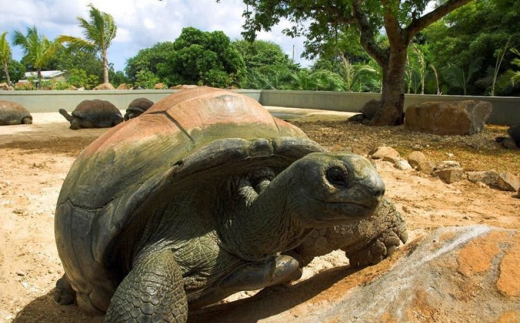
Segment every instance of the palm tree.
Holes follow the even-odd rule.
[[[20,31],[15,31],[13,39],[13,43],[22,47],[25,55],[23,58],[37,70],[37,76],[39,81],[38,86],[39,88],[42,84],[41,80],[42,78],[41,69],[52,57],[59,47],[59,43],[55,41],[51,41],[44,36],[38,35],[37,27],[33,26],[32,28],[27,27],[27,35],[23,35]]]
[[[56,39],[61,43],[68,42],[70,46],[94,51],[100,53],[103,63],[103,77],[104,83],[109,83],[107,51],[113,39],[115,38],[117,30],[113,17],[109,14],[100,11],[91,4],[89,4],[90,10],[90,22],[80,17],[77,18],[80,23],[79,26],[84,28],[84,33],[85,39],[65,35],[61,35]]]
[[[6,39],[7,32],[4,32],[0,37],[0,60],[2,64],[2,67],[4,71],[7,85],[9,86],[11,85],[7,62],[11,59],[12,55],[10,46],[7,40]]]

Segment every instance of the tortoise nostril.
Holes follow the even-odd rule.
[[[385,189],[376,189],[374,192],[374,197],[383,197],[385,193]]]

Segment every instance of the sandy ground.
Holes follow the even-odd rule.
[[[102,322],[102,318],[91,318],[83,314],[74,306],[58,306],[52,299],[55,282],[63,273],[54,240],[54,218],[55,204],[63,181],[75,157],[92,140],[103,133],[106,129],[85,129],[77,131],[69,130],[68,125],[58,113],[34,113],[34,125],[25,125],[0,127],[0,162],[1,166],[0,189],[0,322],[84,322],[95,323]],[[397,170],[387,162],[378,162],[378,169],[387,187],[387,197],[391,199],[406,218],[411,239],[441,226],[456,225],[485,224],[507,228],[520,229],[520,200],[511,192],[505,192],[464,181],[448,185],[437,179],[412,170],[406,171]],[[333,282],[350,275],[348,263],[340,253],[334,253],[316,260],[305,270],[304,279],[316,275],[308,280],[302,292],[309,291],[326,299]],[[255,313],[244,313],[244,317],[250,315],[256,319],[247,321],[256,322],[277,315],[272,309],[258,308]],[[280,297],[279,312],[305,300],[292,293],[290,297]],[[331,115],[320,112],[313,112],[305,116],[309,120],[338,118],[338,114]],[[326,142],[326,146],[335,147],[335,141],[347,140],[338,135],[313,139]],[[287,119],[293,118],[292,111],[271,109]],[[190,322],[205,322],[195,315],[190,318]],[[283,293],[282,289],[271,292]]]

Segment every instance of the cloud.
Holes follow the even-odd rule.
[[[25,33],[28,27],[36,26],[40,34],[52,39],[62,34],[82,37],[83,30],[79,27],[77,17],[89,20],[89,2],[101,11],[112,15],[118,28],[117,35],[108,51],[109,61],[114,64],[115,70],[124,70],[126,60],[136,55],[139,50],[151,47],[158,42],[173,41],[178,37],[184,27],[193,27],[209,32],[221,30],[232,40],[241,39],[242,27],[244,20],[242,16],[245,6],[241,0],[223,0],[219,3],[214,0],[160,0],[81,0],[77,1],[63,0],[0,0],[0,32],[8,31],[10,38],[15,30]],[[303,48],[303,39],[292,39],[283,35],[281,31],[288,26],[285,21],[285,25],[275,26],[270,33],[262,32],[258,35],[258,39],[271,41],[280,45],[288,56],[292,58],[293,46],[295,51],[295,61],[305,66],[310,63],[299,58]],[[18,46],[12,46],[14,59],[20,60],[23,54]]]

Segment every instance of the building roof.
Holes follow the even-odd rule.
[[[59,76],[64,75],[64,71],[54,70],[50,71],[41,71],[42,77],[42,78],[47,79],[51,79]],[[25,74],[25,78],[29,78],[31,77],[36,78],[37,76],[37,72],[33,71],[31,72],[26,72]]]

